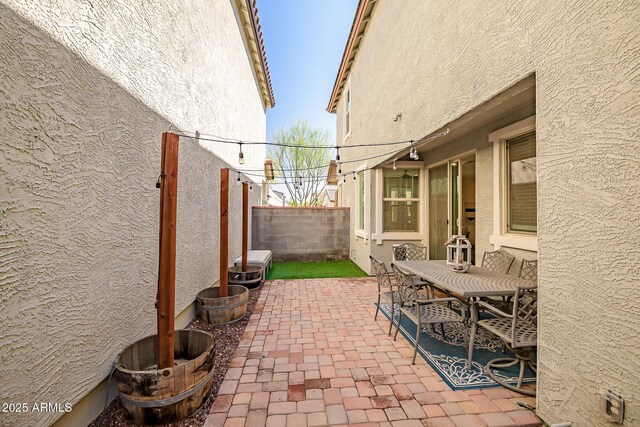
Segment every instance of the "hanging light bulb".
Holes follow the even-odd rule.
[[[355,182],[356,179],[356,175],[354,171],[353,173],[353,179]]]
[[[393,170],[396,170],[397,169],[396,162],[397,159],[394,159],[393,162]]]
[[[237,181],[240,182],[241,181],[241,177],[239,171],[238,174]]]
[[[414,144],[415,144],[413,140],[411,140],[411,145],[410,158],[412,158],[414,160],[419,160],[419,156],[417,150],[417,149]]]
[[[245,163],[244,156],[242,150],[242,143],[239,143],[239,164],[241,164],[241,165]]]
[[[339,148],[340,147],[336,147],[336,160],[339,161],[340,161]]]

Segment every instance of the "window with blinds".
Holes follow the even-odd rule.
[[[507,186],[508,196],[508,219],[507,230],[511,232],[532,233],[537,233],[537,198],[536,165],[536,133],[534,131],[506,141],[507,154],[508,180]]]
[[[419,169],[410,169],[402,170],[384,169],[383,174],[383,232],[415,232],[419,231],[418,225],[419,220],[418,216],[420,199],[419,174]]]
[[[364,226],[365,210],[364,206],[365,200],[365,191],[364,172],[360,172],[357,174],[358,184],[358,230],[364,230]]]

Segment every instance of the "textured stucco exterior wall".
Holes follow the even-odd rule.
[[[274,261],[322,261],[338,259],[344,259],[348,258],[349,242],[348,234],[349,228],[349,209],[339,208],[302,208],[280,207],[254,207],[252,209],[252,247],[257,250],[271,250]]]
[[[640,423],[640,396],[636,385],[640,382],[637,361],[640,357],[640,309],[636,301],[640,300],[640,252],[637,248],[640,232],[637,222],[640,217],[640,166],[639,147],[640,123],[637,100],[640,96],[640,52],[637,48],[640,31],[640,7],[636,1],[604,2],[575,1],[453,2],[409,0],[401,2],[378,0],[350,74],[352,133],[347,144],[352,143],[419,138],[439,128],[535,72],[538,179],[538,241],[540,313],[539,317],[538,414],[548,422],[572,421],[583,426],[608,425],[598,414],[599,394],[608,387],[627,398],[626,426]],[[492,153],[485,148],[477,150],[478,178],[487,179]],[[373,154],[374,148],[341,150],[344,161]],[[486,192],[478,187],[478,209],[491,209],[490,181]],[[341,98],[337,110],[337,135],[341,142],[345,102]],[[353,188],[341,186],[343,203],[354,200]],[[491,234],[492,219],[489,215],[479,240]],[[394,123],[393,118],[401,112],[403,119]],[[470,140],[461,152],[474,145]]]
[[[117,354],[132,342],[155,331],[159,194],[155,184],[160,168],[160,133],[173,127],[255,140],[265,140],[265,113],[231,2],[132,3],[125,1],[95,2],[52,2],[20,1],[0,3],[0,270],[0,402],[77,402],[106,377]],[[176,314],[190,305],[198,291],[218,281],[219,168],[237,160],[237,147],[219,147],[180,139],[177,232]],[[240,254],[241,187],[233,175],[230,202],[230,259]],[[0,414],[0,425],[48,425],[62,414],[6,414]],[[264,149],[245,147],[246,167],[257,167],[264,161]],[[260,204],[260,186],[254,186],[250,204]]]

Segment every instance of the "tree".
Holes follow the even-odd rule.
[[[326,184],[326,176],[332,149],[328,142],[328,134],[326,130],[313,128],[307,121],[298,121],[288,129],[282,128],[273,135],[273,142],[287,145],[283,146],[275,145],[271,147],[270,152],[276,177],[284,183],[290,195],[290,202],[292,206],[317,206],[320,195]],[[307,148],[312,146],[325,148]]]

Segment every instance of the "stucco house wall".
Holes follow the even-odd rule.
[[[547,422],[573,421],[578,426],[609,425],[598,413],[600,393],[609,388],[621,394],[627,401],[625,425],[640,423],[639,369],[640,339],[634,332],[640,328],[638,273],[640,231],[636,223],[640,215],[638,137],[640,122],[636,104],[640,94],[640,52],[636,48],[640,31],[640,10],[636,2],[541,1],[485,2],[460,1],[456,3],[379,0],[375,5],[347,79],[351,92],[351,135],[345,144],[419,139],[443,127],[526,78],[534,78],[537,143],[539,299],[538,395],[536,412]],[[494,129],[477,129],[449,146],[421,153],[426,164],[477,148],[477,217],[484,212],[478,232],[478,249],[492,249],[487,240],[493,224],[491,146],[485,135]],[[389,254],[391,242],[354,242],[361,267],[369,246],[373,255]],[[371,156],[374,152],[392,152],[394,147],[340,149],[342,160]],[[342,143],[345,103],[343,95],[336,106],[338,143]],[[354,185],[340,186],[343,206],[354,206]],[[530,252],[507,249],[521,257],[531,258]]]
[[[155,332],[156,312],[154,308],[157,281],[159,192],[154,186],[160,171],[160,134],[170,128],[265,141],[265,107],[233,2],[74,2],[2,1],[0,5],[0,262],[0,402],[69,402],[75,406],[70,415],[81,411],[79,402],[107,377],[117,354],[134,341]],[[238,147],[180,139],[177,228],[176,315],[189,310],[197,292],[218,282],[219,168],[237,165]],[[230,194],[230,259],[239,255],[241,248],[241,187],[233,175]],[[62,413],[0,414],[0,424],[7,426],[51,425]],[[261,167],[264,161],[264,147],[243,147],[247,168]],[[81,420],[65,421],[63,425],[84,425],[103,409],[104,393]],[[260,186],[254,185],[250,204],[260,204]]]

